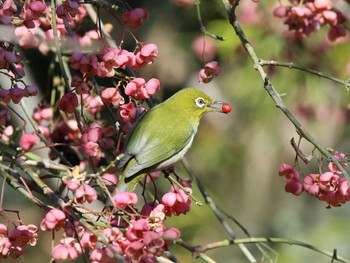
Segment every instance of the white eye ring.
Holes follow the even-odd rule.
[[[203,108],[206,104],[203,98],[200,97],[195,99],[196,104],[199,108]]]

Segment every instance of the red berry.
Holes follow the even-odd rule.
[[[232,108],[230,104],[223,104],[222,107],[222,111],[223,113],[227,113],[231,112]]]

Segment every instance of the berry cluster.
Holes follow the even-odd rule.
[[[285,18],[284,22],[297,37],[305,37],[327,25],[329,26],[328,37],[330,41],[335,41],[337,38],[346,36],[346,30],[343,25],[347,18],[339,11],[334,9],[331,0],[309,0],[305,1],[295,0],[290,0],[290,5],[281,5],[275,8],[274,13],[275,17]]]
[[[116,193],[113,198],[114,205],[121,211],[128,213],[133,211],[133,215],[130,222],[126,222],[122,217],[110,215],[106,219],[109,223],[111,227],[107,228],[101,227],[96,227],[93,232],[85,228],[78,223],[72,225],[64,212],[58,209],[49,210],[40,224],[41,231],[58,231],[63,228],[65,232],[65,236],[52,250],[52,257],[56,260],[75,260],[84,253],[89,252],[91,262],[107,262],[114,259],[116,253],[124,257],[127,262],[156,262],[156,256],[161,256],[172,242],[180,237],[180,233],[178,229],[165,227],[164,222],[167,213],[167,217],[171,215],[170,210],[175,214],[185,213],[189,208],[190,202],[183,203],[187,195],[179,190],[179,194],[184,198],[177,197],[177,205],[173,202],[166,204],[147,203],[143,207],[139,215],[134,206],[139,202],[136,193]],[[107,239],[104,243],[99,240],[97,233]],[[163,199],[173,199],[165,196],[164,194]],[[178,207],[183,206],[180,210],[174,206]],[[120,229],[125,227],[125,232]],[[34,239],[31,235],[29,239]],[[23,243],[24,246],[28,241]],[[176,196],[176,191],[173,192]]]
[[[298,196],[304,191],[311,195],[316,197],[320,200],[328,203],[328,207],[335,206],[340,206],[350,200],[350,188],[349,184],[345,178],[340,177],[341,172],[333,162],[329,162],[328,167],[328,171],[318,174],[308,174],[301,181],[300,174],[296,169],[289,165],[285,163],[281,164],[279,171],[279,175],[284,177],[285,181],[285,191],[293,194]],[[338,153],[334,156],[341,161],[341,165],[345,168],[348,164],[345,160],[346,156],[342,153]]]
[[[18,258],[25,252],[25,248],[28,244],[35,247],[37,241],[38,235],[38,228],[34,225],[30,224],[25,226],[24,224],[14,227],[10,232],[5,224],[0,224],[0,259],[7,258],[9,256],[14,259]]]

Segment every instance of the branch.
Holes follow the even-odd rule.
[[[203,23],[202,16],[201,18],[200,4],[200,0],[196,0],[196,4],[195,2],[196,7],[197,15],[200,26],[200,29],[204,34],[209,36],[217,40],[224,41],[225,39],[223,37],[213,34],[208,31],[207,30]]]
[[[61,196],[57,194],[40,178],[38,174],[33,171],[30,167],[26,165],[22,165],[22,167],[21,168],[25,170],[25,172],[41,189],[44,195],[51,199],[51,200],[57,204],[64,210],[67,205]]]
[[[62,77],[64,81],[66,91],[69,91],[70,89],[70,84],[68,75],[66,70],[65,69],[62,55],[59,43],[59,39],[57,31],[56,10],[56,1],[51,1],[52,19],[52,26],[54,39],[54,43],[56,51],[55,52],[58,59],[60,69]]]
[[[205,200],[206,204],[208,204],[214,213],[216,217],[228,233],[233,239],[237,239],[237,235],[234,230],[233,230],[225,219],[220,209],[215,203],[206,191],[195,173],[192,169],[189,163],[186,158],[183,158],[182,161],[181,161],[187,172],[189,174],[196,184]],[[256,260],[249,250],[248,250],[244,244],[239,244],[238,246],[250,262],[256,262]],[[239,223],[238,226],[242,226]],[[243,231],[245,230],[244,228]]]
[[[40,207],[47,207],[47,205],[43,202],[29,193],[25,187],[21,184],[17,178],[10,173],[9,173],[4,170],[0,173],[0,174],[7,183],[17,192],[26,199],[32,202]],[[16,173],[17,172],[13,170],[12,173]],[[8,170],[8,167],[5,168]],[[1,168],[1,163],[0,166]]]
[[[348,174],[337,158],[332,155],[325,147],[316,140],[294,116],[285,105],[283,101],[278,93],[270,81],[266,73],[263,68],[259,63],[260,61],[255,51],[246,37],[245,34],[240,25],[235,14],[235,10],[239,3],[237,0],[232,7],[227,0],[222,0],[229,18],[229,22],[233,27],[242,44],[244,48],[247,52],[251,59],[253,63],[253,67],[257,70],[262,79],[265,89],[270,96],[274,102],[277,108],[279,108],[295,127],[299,135],[303,137],[317,148],[319,152],[325,156],[336,165],[342,173],[350,185],[350,178]]]
[[[265,60],[259,59],[259,63],[262,67],[267,66],[274,66],[285,67],[290,69],[294,69],[307,72],[317,76],[320,77],[333,81],[340,84],[344,85],[347,91],[349,91],[350,87],[350,79],[346,80],[344,80],[334,77],[328,75],[316,70],[301,66],[296,65],[292,62],[279,62],[272,60],[269,61]]]
[[[342,257],[338,255],[336,250],[333,251],[333,253],[322,250],[310,244],[295,240],[289,239],[277,238],[271,237],[273,238],[257,237],[258,238],[251,237],[253,238],[238,239],[228,240],[224,240],[204,245],[196,246],[192,245],[185,241],[181,240],[176,241],[176,243],[185,248],[189,250],[196,255],[204,253],[207,251],[218,248],[232,245],[265,243],[286,244],[299,246],[307,248],[321,254],[339,262],[348,263],[350,262],[349,260]]]

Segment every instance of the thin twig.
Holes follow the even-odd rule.
[[[47,207],[47,205],[43,202],[37,198],[29,194],[29,193],[22,184],[20,184],[18,179],[10,173],[8,173],[4,171],[3,170],[0,174],[7,183],[17,192],[22,196],[28,200],[32,202],[42,208],[43,207]],[[5,190],[3,187],[3,191]]]
[[[194,195],[189,192],[185,187],[174,178],[170,175],[169,174],[165,176],[174,184],[181,189],[188,195],[189,195],[190,199],[192,199],[195,203],[196,205],[201,206],[202,206],[202,202],[198,200],[197,199]]]
[[[291,145],[295,151],[297,156],[298,157],[306,164],[307,164],[312,160],[313,156],[311,155],[307,155],[303,153],[299,147],[300,146],[295,143],[294,136],[290,141]]]
[[[206,191],[204,187],[199,180],[195,173],[192,169],[189,163],[186,158],[183,158],[182,161],[181,161],[187,172],[191,177],[196,184],[201,193],[205,200],[206,204],[208,204],[214,213],[216,217],[228,233],[233,239],[237,238],[237,235],[225,219],[219,208]],[[244,244],[239,244],[238,246],[250,262],[256,262],[256,260],[249,250],[248,250]]]
[[[320,77],[333,81],[342,85],[344,85],[348,92],[350,88],[350,79],[346,80],[344,80],[325,74],[324,73],[310,68],[297,65],[296,65],[292,62],[279,62],[272,60],[268,60],[270,61],[259,59],[259,63],[262,67],[267,66],[274,66],[285,67],[290,69],[294,69],[307,72],[317,76]]]
[[[63,59],[59,43],[59,40],[57,31],[56,10],[56,1],[51,1],[52,19],[52,26],[54,39],[54,43],[56,51],[55,52],[58,60],[61,73],[62,76],[64,81],[65,90],[68,91],[70,90],[70,84],[69,79],[66,73],[64,66]]]
[[[92,20],[92,21],[96,21],[99,20],[101,24],[100,30],[102,31],[103,35],[103,41],[104,41],[111,47],[117,47],[116,43],[115,42],[112,38],[108,31],[106,30],[104,25],[103,23],[98,16],[96,12],[92,6],[86,5],[85,7],[87,11],[88,14]],[[111,4],[107,3],[105,5],[112,6]],[[99,3],[102,3],[100,0]],[[117,10],[113,10],[114,12]],[[86,1],[89,2],[91,1]],[[92,4],[92,1],[91,2]]]
[[[228,218],[232,220],[244,233],[247,237],[251,237],[251,235],[247,229],[235,218],[227,213],[222,209],[219,207],[218,206],[218,210]]]
[[[204,34],[209,36],[217,40],[223,41],[226,40],[222,37],[215,34],[210,33],[206,28],[204,25],[201,15],[200,6],[200,0],[196,0],[195,6],[196,4],[197,17],[200,25],[200,29]]]
[[[40,129],[38,127],[36,123],[31,116],[30,117],[29,111],[24,100],[21,100],[20,105],[26,117],[29,121],[32,127],[35,131],[37,135],[38,135],[40,139],[45,145],[49,147],[50,143],[51,144],[42,133]],[[54,147],[51,147],[51,149],[66,165],[71,166],[72,166],[70,162],[66,159],[64,155]]]
[[[37,173],[36,173],[28,166],[23,165],[22,168],[25,169],[25,173],[42,189],[43,194],[49,198],[57,204],[63,209],[67,206],[67,205],[61,196],[57,194],[41,179]]]

